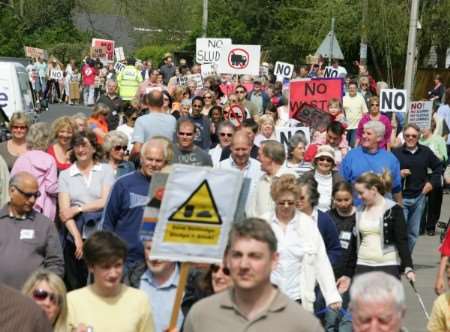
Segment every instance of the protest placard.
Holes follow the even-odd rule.
[[[276,127],[275,129],[276,137],[277,141],[278,141],[284,145],[286,152],[288,149],[288,143],[291,137],[298,133],[302,133],[307,143],[307,146],[310,142],[310,128],[308,127]]]
[[[319,110],[328,111],[328,101],[334,98],[342,101],[343,89],[343,80],[339,79],[303,79],[290,82],[290,111],[291,117],[301,109],[303,104],[308,104],[318,108]]]
[[[407,91],[402,89],[382,89],[380,95],[380,112],[406,112],[408,107],[408,102]]]
[[[114,54],[115,42],[114,40],[110,40],[94,38],[92,40],[91,47],[104,47],[106,48],[106,52],[105,56],[101,57],[100,60],[103,63],[113,63],[114,61]]]
[[[57,80],[59,80],[63,78],[63,74],[62,70],[60,70],[52,69],[50,72],[50,79]]]
[[[90,50],[90,57],[94,59],[103,59],[107,57],[106,52],[106,48],[105,46],[102,46],[98,47],[91,47]]]
[[[36,58],[48,59],[48,55],[47,51],[43,49],[26,46],[24,47],[25,51],[25,56],[28,57],[38,59]]]
[[[116,62],[114,66],[114,68],[116,72],[120,72],[125,69],[126,65],[120,62]]]
[[[201,75],[204,77],[212,76],[216,76],[217,74],[216,65],[214,64],[201,64]]]
[[[119,48],[115,48],[114,51],[116,59],[116,61],[121,61],[125,60],[125,56],[124,52],[123,47],[117,47]]]
[[[234,218],[243,180],[241,173],[237,171],[175,164],[166,184],[157,225],[154,234],[151,255],[152,259],[156,259],[183,262],[221,263],[229,231]]]
[[[220,61],[222,54],[222,48],[232,44],[232,40],[228,38],[196,38],[196,62],[199,64],[213,63],[217,63]]]
[[[324,72],[324,77],[327,78],[337,78],[339,74],[338,69],[331,66],[326,66]]]
[[[187,80],[186,83],[192,80],[192,81],[196,82],[197,89],[202,89],[203,87],[203,82],[202,75],[200,74],[191,74],[186,76]]]
[[[255,76],[259,75],[260,65],[261,49],[260,45],[227,45],[222,48],[222,54],[218,63],[218,67],[217,71],[221,74],[246,74]]]
[[[274,68],[274,75],[276,76],[277,80],[283,82],[284,79],[290,79],[292,76],[294,72],[294,65],[288,63],[277,61]]]
[[[243,121],[247,118],[247,115],[245,109],[238,104],[231,104],[230,109],[229,119],[233,124],[234,126],[239,127]]]
[[[432,115],[433,103],[432,101],[416,101],[410,103],[410,108],[408,114],[408,123],[412,123],[416,124],[419,128],[423,129],[430,128],[431,126]]]

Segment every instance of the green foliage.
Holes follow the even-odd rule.
[[[23,46],[22,40],[23,32],[23,25],[19,17],[15,13],[13,9],[6,7],[0,5],[0,27],[1,25],[0,34],[0,56],[9,56],[18,57],[23,56],[24,51]]]
[[[163,58],[165,53],[169,52],[173,54],[173,52],[177,50],[177,45],[172,45],[167,44],[163,45],[152,45],[143,47],[135,51],[134,56],[139,59],[143,60],[150,59],[154,65],[159,65]]]

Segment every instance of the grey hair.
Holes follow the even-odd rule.
[[[109,132],[105,135],[103,147],[105,153],[108,155],[115,145],[128,145],[128,138],[126,134],[117,130],[114,130]]]
[[[307,173],[309,172],[302,174],[297,180],[297,185],[301,187],[305,186],[307,193],[307,195],[309,199],[309,203],[313,208],[317,206],[319,202],[320,194],[318,190],[318,183],[315,179],[313,173]]]
[[[381,122],[377,120],[371,120],[364,124],[364,129],[370,129],[374,131],[377,136],[381,138],[384,137],[385,133],[385,125]]]
[[[172,160],[173,162],[174,154],[173,145],[171,141],[165,137],[161,136],[154,136],[142,145],[140,156],[141,154],[141,158],[144,158],[144,155],[147,149],[150,147],[158,146],[162,148],[163,152],[164,159],[166,163],[167,164],[171,164]]]
[[[265,140],[261,142],[261,146],[262,152],[266,157],[270,158],[274,162],[279,165],[283,165],[284,161],[285,163],[286,155],[285,150],[283,145],[279,142],[274,140]]]
[[[297,132],[290,138],[287,144],[287,149],[288,159],[291,159],[293,154],[293,152],[297,146],[301,143],[305,146],[304,147],[305,149],[307,145],[307,141],[305,136],[303,132]]]
[[[26,139],[27,147],[31,150],[37,150],[46,151],[52,138],[52,134],[50,124],[42,122],[38,122],[30,126],[29,130],[27,134]]]
[[[235,125],[230,121],[226,120],[219,123],[217,130],[218,133],[220,133],[223,128],[231,128],[233,131],[233,133],[236,129]]]
[[[402,312],[405,308],[405,296],[404,289],[400,280],[384,272],[380,272],[376,271],[363,274],[355,277],[350,290],[350,309],[355,310],[357,306],[357,301],[374,302],[394,301],[396,307],[399,312]]]

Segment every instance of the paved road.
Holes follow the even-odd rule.
[[[437,251],[439,244],[439,235],[432,237],[425,235],[420,237],[416,245],[413,257],[417,272],[417,279],[416,286],[423,299],[429,313],[431,312],[432,304],[436,297],[434,293],[433,287],[439,261],[439,255]],[[407,282],[403,281],[406,293],[407,301],[407,310],[406,314],[405,325],[410,332],[421,332],[426,331],[426,319],[415,294],[410,286]],[[91,112],[90,108],[82,106],[74,106],[62,104],[50,105],[49,110],[40,115],[40,121],[50,122],[60,116],[67,115],[72,115],[78,112],[84,112],[87,116]],[[445,195],[442,206],[441,221],[447,221],[450,217],[450,195]]]

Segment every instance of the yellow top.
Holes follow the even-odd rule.
[[[427,330],[431,332],[446,332],[450,331],[450,292],[441,295],[435,300],[431,314],[431,316],[427,326]]]

